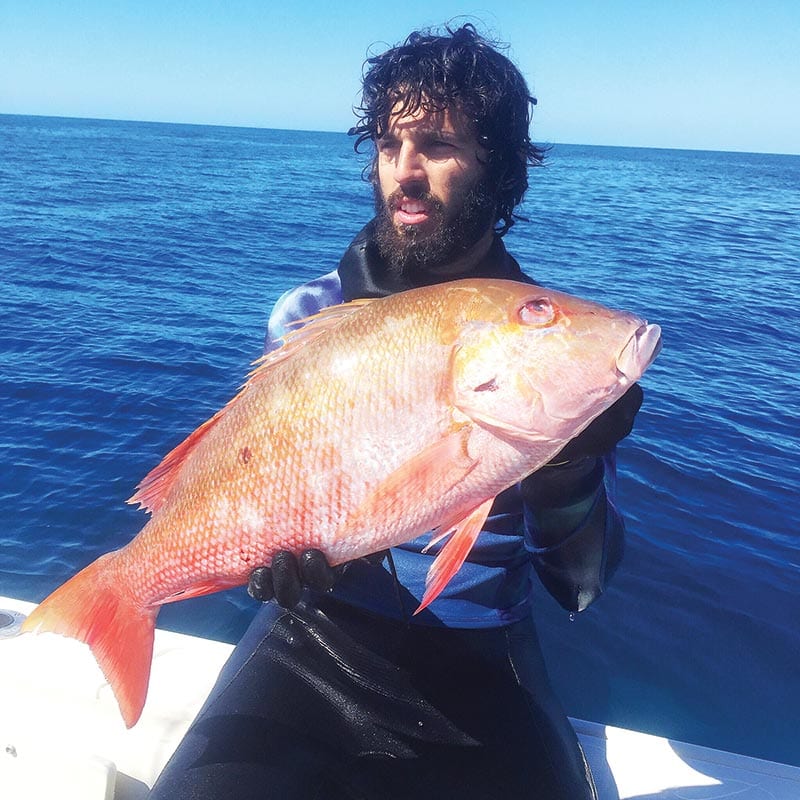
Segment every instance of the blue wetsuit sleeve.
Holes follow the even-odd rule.
[[[554,598],[566,609],[572,612],[582,611],[602,593],[620,562],[624,547],[624,522],[614,502],[616,470],[614,451],[601,458],[587,459],[561,466],[545,467],[522,483],[525,536],[531,550],[534,567],[543,584]]]
[[[295,327],[294,323],[318,313],[325,308],[342,302],[341,285],[337,272],[333,271],[308,283],[286,292],[276,302],[268,320],[264,346],[265,353],[275,349],[281,344],[281,338]]]

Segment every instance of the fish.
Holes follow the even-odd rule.
[[[498,494],[541,467],[640,378],[660,350],[660,328],[632,314],[527,283],[489,279],[465,279],[410,290],[382,298],[355,301],[325,309],[287,334],[280,346],[260,359],[234,398],[175,447],[144,478],[129,501],[149,511],[150,518],[129,544],[99,557],[44,599],[24,622],[23,632],[56,632],[87,643],[114,692],[126,726],[137,723],[146,700],[157,614],[162,605],[245,584],[254,567],[269,566],[276,551],[320,548],[333,566],[430,534],[430,546],[441,546],[430,568],[418,611],[432,603],[466,559]]]

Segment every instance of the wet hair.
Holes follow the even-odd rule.
[[[532,108],[536,103],[522,75],[512,62],[469,23],[455,30],[445,26],[445,35],[430,31],[415,31],[408,36],[404,43],[366,60],[361,105],[355,109],[359,121],[348,133],[357,137],[354,146],[358,153],[364,142],[375,142],[387,132],[391,112],[410,113],[440,111],[454,105],[472,121],[480,145],[488,151],[488,182],[497,199],[496,232],[503,236],[519,217],[513,210],[521,201],[528,186],[528,166],[542,165],[545,151],[531,142],[529,134]],[[371,179],[375,179],[376,160],[373,158]]]

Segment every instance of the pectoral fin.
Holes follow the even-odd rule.
[[[455,525],[455,529],[429,569],[426,579],[426,589],[420,605],[414,613],[417,614],[434,600],[460,568],[470,551],[482,529],[494,501],[492,497],[477,507],[466,517]],[[443,531],[453,530],[453,525],[442,526]],[[441,533],[434,541],[444,538]]]
[[[467,454],[468,427],[461,427],[423,450],[388,476],[372,491],[355,511],[338,527],[337,538],[348,536],[350,531],[359,530],[374,525],[376,520],[391,518],[402,518],[411,498],[440,496],[464,479],[478,463]]]

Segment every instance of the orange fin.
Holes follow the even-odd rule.
[[[255,368],[249,373],[247,381],[230,401],[212,417],[201,425],[165,456],[159,464],[147,474],[137,487],[137,491],[127,502],[133,504],[137,503],[146,510],[156,512],[161,508],[184,464],[198,444],[223,416],[243,395],[249,387],[269,378],[274,367],[293,355],[310,342],[337,325],[343,318],[373,300],[365,299],[329,307],[310,317],[299,320],[295,324],[304,326],[288,333],[284,338],[283,346],[264,355],[254,363]]]
[[[407,504],[409,498],[442,494],[464,479],[478,463],[468,455],[466,446],[469,429],[464,426],[424,449],[410,460],[398,468],[373,490],[361,504],[339,527],[336,538],[347,536],[349,531],[367,527],[379,518],[392,517],[399,518],[403,516],[401,504]]]
[[[295,321],[291,323],[294,329],[286,333],[282,338],[283,343],[280,347],[265,354],[254,362],[255,369],[249,374],[249,380],[259,380],[273,367],[291,356],[321,335],[335,328],[341,320],[360,308],[371,303],[374,299],[367,298],[355,300],[325,308],[313,315]]]
[[[433,562],[426,577],[426,589],[420,605],[413,614],[417,614],[430,604],[440,593],[460,568],[470,551],[483,527],[495,499],[493,496],[481,504],[455,526],[455,530]],[[449,525],[441,528],[447,532],[454,526]],[[444,537],[440,533],[435,540],[440,540]]]
[[[102,556],[56,590],[39,605],[23,623],[22,632],[55,632],[87,643],[111,687],[118,702],[126,726],[130,728],[138,721],[146,698],[151,665],[157,610],[138,606],[122,593],[116,575],[108,568],[116,553],[110,553]]]
[[[159,604],[165,604],[203,596],[236,587],[241,585],[242,581],[238,579],[209,578],[203,581],[197,582],[186,588],[168,596],[159,602]]]
[[[131,504],[137,503],[143,508],[152,512],[157,512],[162,506],[184,463],[196,446],[209,431],[219,420],[230,404],[230,403],[194,431],[180,444],[168,453],[156,467],[149,472],[139,484],[136,493],[126,501]]]

